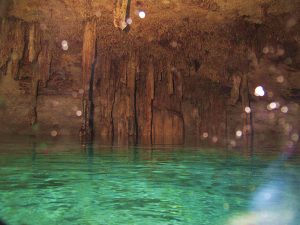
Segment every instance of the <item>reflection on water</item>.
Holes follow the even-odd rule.
[[[299,175],[299,166],[291,166],[285,159],[281,159],[271,164],[268,169],[265,170],[263,177],[264,182],[256,189],[258,190],[254,192],[249,205],[249,211],[243,215],[233,219],[229,224],[246,224],[269,225],[280,225],[284,224],[293,225],[298,225],[300,220],[299,211],[300,207],[299,186],[300,182]]]
[[[285,215],[285,223],[294,225],[298,215],[299,207],[298,187],[300,186],[299,175],[300,169],[296,159],[288,162],[283,161],[273,165],[271,161],[255,156],[248,158],[238,154],[231,154],[225,151],[221,152],[211,149],[171,148],[138,148],[119,148],[92,146],[88,146],[84,149],[79,146],[67,143],[60,145],[49,142],[45,143],[31,143],[19,145],[8,143],[0,145],[0,218],[12,225],[17,224],[39,225],[48,224],[181,224],[267,224],[255,222],[262,218],[277,216],[279,212]]]

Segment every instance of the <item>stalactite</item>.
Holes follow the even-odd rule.
[[[3,19],[1,25],[1,31],[2,31],[0,39],[0,45],[1,49],[0,58],[0,70],[4,66],[6,66],[6,70],[5,72],[7,76],[12,77],[17,80],[18,79],[19,65],[20,61],[23,57],[25,42],[25,34],[24,23],[20,20],[16,20],[16,19],[9,21],[7,19]]]
[[[142,69],[138,79],[137,86],[137,109],[138,133],[140,142],[144,144],[152,144],[152,137],[153,115],[153,103],[155,92],[154,88],[155,82],[153,58],[145,59],[145,61],[142,61],[144,65],[143,66],[141,62]]]
[[[164,72],[164,68],[165,64],[164,66],[163,61],[160,60],[158,64],[158,72],[159,70],[158,75],[158,80],[161,81],[163,80],[164,74],[165,70]]]
[[[19,77],[17,76],[19,76],[18,71],[19,73],[19,65],[20,61],[23,57],[25,44],[25,31],[23,22],[20,21],[16,22],[16,23],[14,35],[14,44],[11,57],[11,63],[12,67],[11,74],[16,81]]]
[[[47,85],[47,83],[50,78],[51,63],[52,59],[52,54],[50,45],[47,41],[46,43],[44,43],[41,51],[38,57],[39,72],[40,74],[39,76],[41,81],[43,82],[43,86],[46,87]]]
[[[121,59],[120,67],[120,71],[121,69],[119,76],[120,74],[120,78],[119,81],[126,86],[127,84],[127,69],[128,61],[127,56],[125,59]]]
[[[0,55],[0,69],[1,69],[6,66],[7,63],[10,55],[11,50],[8,45],[8,40],[9,28],[10,28],[8,20],[5,18],[4,17],[1,21],[1,25],[0,40],[0,50],[1,48]]]
[[[134,142],[137,142],[137,132],[136,105],[136,76],[138,64],[138,57],[136,53],[132,51],[129,57],[129,62],[127,65],[127,87],[129,90],[128,107],[127,112],[128,110],[128,120],[129,122],[128,127],[128,133],[129,137],[132,137]]]
[[[232,77],[232,86],[230,95],[229,104],[234,105],[238,102],[240,94],[240,90],[241,80],[242,80],[240,76],[236,75],[235,75],[233,76]]]
[[[147,117],[146,128],[146,136],[150,144],[151,142],[152,144],[152,137],[153,119],[153,102],[155,94],[155,84],[153,59],[151,58],[149,62],[148,69],[148,71],[146,83],[147,103],[146,104],[148,107],[146,113]]]
[[[38,66],[37,64],[33,64],[32,67],[33,74],[31,88],[31,108],[29,113],[30,121],[30,125],[32,126],[36,124],[37,122],[37,106],[38,94],[40,79],[39,75]]]
[[[48,80],[50,71],[51,56],[48,44],[44,44],[46,45],[43,45],[42,49],[39,55],[38,54],[37,62],[35,62],[31,65],[33,74],[31,84],[31,99],[30,120],[30,124],[34,126],[37,122],[38,117],[37,113],[37,109],[38,105],[37,105],[39,93],[39,88],[40,84],[43,80],[44,84],[47,78]]]
[[[23,56],[23,60],[30,64],[31,69],[30,70],[32,74],[31,79],[31,87],[30,91],[31,99],[31,106],[29,114],[30,118],[30,124],[34,125],[38,123],[38,113],[37,113],[39,93],[41,87],[46,87],[47,82],[50,78],[51,62],[52,58],[52,54],[49,42],[42,39],[42,32],[39,27],[39,24],[35,23],[31,23],[28,27],[29,31],[28,35],[28,39],[24,39],[27,41],[27,51]]]
[[[97,22],[95,18],[92,18],[87,21],[84,28],[83,42],[82,57],[82,83],[84,92],[82,101],[83,113],[83,119],[81,131],[81,134],[84,138],[84,142],[91,142],[93,134],[93,82],[94,70],[96,55],[96,43],[97,39],[96,30]]]
[[[168,90],[168,94],[170,95],[174,94],[174,84],[173,73],[170,63],[168,63],[167,68],[167,78]]]
[[[176,81],[175,79],[176,89],[176,96],[180,99],[178,100],[182,100],[183,96],[183,81],[182,74],[179,72],[177,72],[175,73],[176,77],[175,75]]]
[[[136,111],[136,75],[138,60],[135,52],[132,52],[129,56],[118,61],[118,75],[116,78],[116,85],[113,90],[114,92],[114,97],[113,118],[114,142],[121,144],[132,144],[136,143],[137,139]]]
[[[128,136],[128,127],[129,123],[128,118],[129,110],[129,106],[130,97],[128,93],[127,84],[127,72],[128,60],[123,58],[119,60],[118,65],[118,69],[119,67],[118,73],[116,89],[114,90],[115,94],[115,102],[113,110],[113,119],[114,137],[114,141],[118,143],[119,144],[127,144],[129,143]]]
[[[114,3],[114,25],[116,28],[120,28],[120,29],[124,30],[127,26],[128,25],[126,19],[127,19],[129,15],[130,5],[131,0],[115,0]]]
[[[149,61],[148,73],[146,82],[147,92],[147,97],[149,97],[149,100],[153,101],[155,93],[155,86],[154,69],[153,60],[152,57]]]
[[[39,89],[40,83],[42,79],[42,75],[46,72],[42,70],[45,69],[45,65],[44,56],[41,52],[42,47],[41,38],[41,32],[37,23],[33,23],[29,25],[29,34],[27,46],[28,46],[28,60],[31,64],[31,74],[32,72],[31,81],[31,106],[29,114],[30,118],[30,123],[32,126],[36,124],[38,120],[38,116],[37,113]]]
[[[39,28],[37,23],[31,23],[29,27],[29,32],[28,49],[28,61],[32,63],[33,62],[37,59],[38,56],[41,49],[41,36]]]
[[[170,62],[166,63],[166,67],[161,67],[159,62],[155,61],[154,65],[159,66],[155,70],[155,77],[154,81],[155,86],[154,91],[155,97],[153,100],[152,108],[153,113],[152,120],[152,144],[182,144],[184,140],[184,123],[182,107],[181,108],[182,100],[182,93],[183,81],[179,72],[175,67],[176,66],[172,67]],[[166,75],[162,77],[160,81],[160,77],[163,72]]]
[[[114,80],[115,75],[112,64],[112,60],[109,55],[102,55],[99,57],[97,57],[95,76],[97,76],[98,80],[96,84],[95,95],[98,94],[98,99],[96,104],[98,105],[98,111],[95,111],[97,120],[95,122],[95,135],[99,135],[100,140],[108,140],[111,144],[113,141],[113,108],[115,100],[115,78]]]
[[[248,150],[252,150],[252,144],[253,146],[252,139],[253,130],[252,126],[251,115],[252,114],[246,113],[245,109],[246,107],[250,107],[249,93],[248,84],[248,78],[246,74],[244,74],[242,78],[241,87],[241,92],[243,115],[243,137],[245,148]]]
[[[137,106],[137,77],[139,65],[139,60],[136,52],[133,51],[125,58],[115,61],[113,68],[116,70],[117,76],[113,75],[116,86],[112,87],[114,99],[112,119],[113,120],[114,142],[120,144],[132,144],[137,143],[138,138],[138,111],[141,109],[143,118],[140,122],[141,126],[141,133],[144,138],[144,143],[151,143],[151,135],[144,135],[147,126],[151,127],[151,117],[148,117],[148,111],[151,103],[148,104],[148,99],[154,99],[154,91],[147,91],[147,84],[149,84],[150,90],[154,90],[154,83],[149,82],[147,83],[148,72],[144,77],[140,84],[146,87],[146,92],[143,88],[142,95],[143,100]],[[151,134],[151,129],[148,133]]]

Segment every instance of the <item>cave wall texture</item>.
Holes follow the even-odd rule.
[[[0,134],[70,136],[79,137],[93,135],[95,140],[121,144],[199,144],[204,142],[233,147],[248,145],[254,140],[254,145],[265,146],[291,145],[291,135],[295,143],[299,126],[300,68],[300,0],[264,0],[242,1],[210,0],[173,0],[125,1],[87,0],[9,1],[1,0],[0,73]],[[280,102],[281,106],[288,106],[288,117],[280,109],[271,111],[265,106],[272,101]],[[264,97],[254,96],[254,88],[259,85],[263,85],[267,93]],[[146,11],[146,18],[140,19],[138,15],[139,10]],[[242,130],[243,138],[236,138],[236,130]],[[251,107],[251,114],[245,113],[245,107]],[[128,24],[128,18],[132,19],[132,24]]]

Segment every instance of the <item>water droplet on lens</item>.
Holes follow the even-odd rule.
[[[82,111],[78,110],[77,112],[76,110],[76,115],[79,117],[83,116],[82,115]]]

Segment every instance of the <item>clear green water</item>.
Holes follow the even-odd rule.
[[[288,204],[297,209],[294,217],[287,224],[297,225],[299,205],[290,204],[290,198],[300,200],[298,194],[300,187],[299,175],[300,171],[298,160],[277,164],[272,160],[258,156],[254,157],[247,157],[240,154],[203,149],[177,148],[130,148],[126,149],[103,147],[94,147],[94,151],[85,151],[75,145],[36,144],[31,145],[6,144],[0,147],[0,219],[12,225],[23,224],[33,225],[64,224],[143,225],[177,224],[218,225],[227,224],[229,220],[239,215],[246,215],[257,206],[255,195],[259,199],[259,190],[276,180],[283,181],[284,192],[288,189],[289,196],[285,196],[274,200],[275,206],[274,210],[281,210],[278,206]]]

